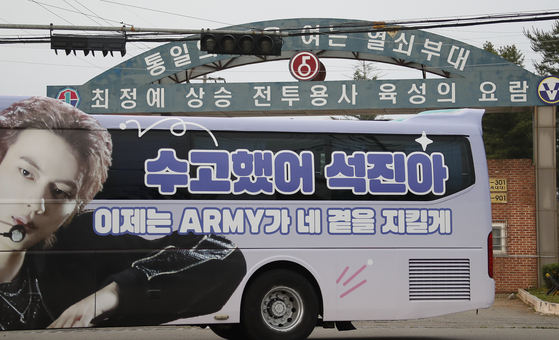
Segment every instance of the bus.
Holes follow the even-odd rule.
[[[90,115],[109,133],[98,147],[89,147],[91,154],[106,152],[90,164],[64,143],[71,152],[63,161],[56,152],[49,164],[50,130],[33,130],[43,142],[32,144],[23,138],[33,134],[21,126],[17,141],[1,147],[0,182],[14,150],[20,149],[18,172],[23,181],[40,182],[49,166],[57,169],[47,187],[47,195],[39,189],[19,200],[0,188],[0,209],[5,210],[18,204],[34,207],[36,218],[75,204],[77,208],[55,231],[56,241],[22,245],[42,228],[21,217],[0,213],[2,256],[25,254],[24,265],[10,282],[3,273],[0,325],[4,330],[55,327],[163,325],[206,325],[224,339],[306,339],[316,326],[349,330],[352,321],[416,319],[490,307],[494,299],[489,183],[481,127],[482,109],[431,110],[401,120],[381,121],[281,118],[224,118],[208,117]],[[106,179],[92,200],[82,199],[87,176],[95,177],[94,166],[107,163]],[[78,143],[85,143],[87,128],[76,128]],[[61,179],[65,173],[78,179],[74,188]],[[13,300],[16,288],[30,294]],[[88,306],[87,312],[76,313],[76,306]],[[70,170],[87,168],[82,177]],[[34,144],[40,151],[28,155]],[[0,119],[14,111],[3,110]]]

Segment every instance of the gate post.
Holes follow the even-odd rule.
[[[556,170],[556,106],[536,106],[534,112],[534,160],[536,171],[536,224],[537,240],[538,262],[538,282],[541,286],[541,266],[547,264],[559,262],[557,215]]]

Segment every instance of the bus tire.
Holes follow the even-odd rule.
[[[282,269],[278,269],[263,273],[252,282],[245,293],[243,300],[241,314],[241,324],[247,337],[254,340],[293,340],[306,339],[312,332],[317,323],[319,310],[317,294],[310,282],[303,276],[293,271]]]
[[[233,324],[229,325],[209,325],[210,329],[217,335],[225,339],[230,340],[241,340],[246,339],[244,335],[239,324]]]

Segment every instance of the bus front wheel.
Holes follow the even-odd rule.
[[[250,284],[243,300],[241,315],[241,323],[244,331],[249,338],[256,340],[266,339],[271,340],[288,340],[306,339],[312,332],[317,322],[319,308],[317,295],[313,287],[305,277],[290,270],[279,269],[266,272],[258,277]]]

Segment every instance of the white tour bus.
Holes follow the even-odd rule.
[[[112,163],[102,190],[56,231],[57,241],[15,249],[42,228],[16,216],[7,222],[2,211],[2,256],[24,249],[25,261],[17,277],[0,283],[2,313],[0,324],[2,330],[50,327],[155,325],[162,324],[208,325],[217,334],[227,339],[306,339],[316,326],[352,329],[351,321],[416,319],[488,307],[493,303],[491,216],[488,175],[481,129],[483,110],[465,109],[424,112],[399,121],[351,121],[277,118],[211,118],[163,116],[92,116],[111,133]],[[39,201],[35,216],[43,216],[72,200],[71,190],[59,195],[58,178],[72,166],[63,167],[49,185],[57,185],[56,197]],[[39,182],[43,165],[23,147],[17,173],[27,180]],[[86,324],[56,321],[68,314],[70,305],[97,299]],[[10,156],[31,132],[24,130],[9,147],[2,146],[0,169],[9,165]],[[116,285],[117,301],[104,307],[103,293]],[[0,209],[11,206],[6,197],[0,197]],[[72,152],[80,167],[83,160]],[[29,292],[22,298],[16,289]]]

